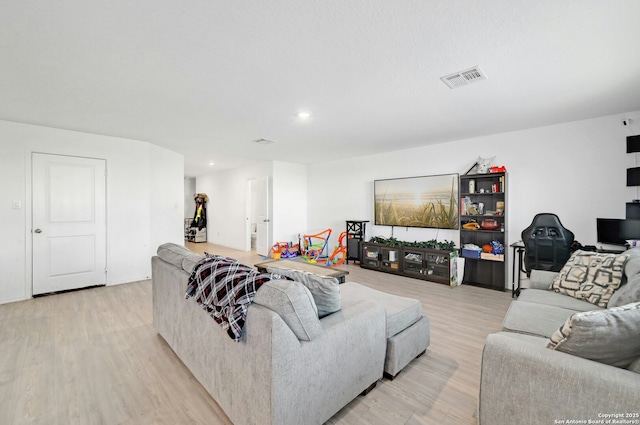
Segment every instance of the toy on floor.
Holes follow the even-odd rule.
[[[346,250],[346,245],[343,243],[347,236],[346,230],[339,235],[338,240],[339,245],[337,246],[332,254],[327,261],[326,266],[328,267],[332,267],[341,265],[345,261],[347,253]]]
[[[327,244],[332,231],[333,229],[329,228],[316,234],[303,236],[303,253],[302,258],[311,263],[316,263],[318,259],[325,258],[328,256],[327,251]]]
[[[277,242],[270,248],[269,256],[272,256],[275,260],[279,260],[281,258],[288,258],[286,259],[297,257],[299,249],[299,244],[294,245],[292,242]]]
[[[284,243],[282,242],[276,242],[271,248],[268,256],[272,256],[274,260],[279,260],[281,257],[281,250]]]
[[[281,255],[282,258],[288,258],[286,259],[298,257],[299,252],[299,244],[295,244],[295,245],[291,242],[289,242],[287,247],[284,250]]]

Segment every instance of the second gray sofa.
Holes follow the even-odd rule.
[[[515,423],[528,425],[563,423],[572,419],[581,423],[615,418],[607,415],[621,414],[618,419],[640,420],[640,302],[640,276],[640,248],[628,251],[629,257],[624,266],[623,286],[614,293],[607,306],[603,307],[550,290],[551,285],[559,273],[532,270],[529,288],[522,291],[518,299],[512,302],[504,319],[502,331],[488,336],[483,350],[479,404],[479,425],[497,425]],[[560,351],[554,344],[558,342],[565,345]]]

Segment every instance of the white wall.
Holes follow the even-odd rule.
[[[298,234],[303,234],[307,232],[307,165],[277,161],[273,162],[272,197],[273,212],[271,220],[273,224],[272,242],[298,242]]]
[[[195,205],[194,196],[196,192],[196,179],[191,177],[184,177],[184,218],[193,218],[195,211]]]
[[[196,193],[207,193],[209,200],[207,207],[207,241],[216,244],[240,250],[250,250],[248,244],[247,199],[248,181],[255,178],[272,176],[273,168],[271,161],[264,161],[252,165],[230,170],[224,170],[201,176],[196,177]]]
[[[184,155],[153,145],[149,145],[150,169],[150,248],[153,254],[159,245],[167,242],[184,243],[184,231],[183,227],[184,219],[184,186],[183,182],[184,174]]]
[[[479,156],[488,157],[495,156],[494,165],[506,165],[508,173],[508,245],[520,239],[520,234],[531,222],[534,215],[543,212],[557,213],[564,225],[575,233],[576,240],[584,244],[596,244],[596,217],[625,218],[625,202],[640,197],[636,188],[626,188],[626,168],[636,166],[635,154],[626,154],[626,136],[640,133],[640,111],[617,115],[477,138],[401,151],[312,165],[308,169],[308,229],[344,227],[344,221],[348,219],[372,220],[367,229],[367,237],[379,235],[390,236],[390,227],[373,226],[373,180],[387,178],[466,172]],[[456,232],[427,229],[396,229],[394,236],[403,240],[454,239],[459,243]],[[622,126],[621,117],[630,117],[635,120],[631,127]]]
[[[44,127],[0,121],[0,233],[4,239],[0,247],[0,303],[25,299],[31,296],[31,240],[30,233],[31,211],[30,197],[31,189],[31,152],[39,152],[106,159],[107,168],[107,284],[114,284],[144,279],[150,276],[150,258],[157,248],[158,241],[182,243],[183,156],[143,142]],[[21,209],[12,209],[12,200],[21,202]]]
[[[25,228],[27,220],[25,213],[27,208],[26,199],[24,148],[20,143],[12,143],[13,137],[6,137],[6,133],[3,129],[3,125],[0,121],[0,234],[2,238],[0,245],[0,302],[7,302],[25,299],[27,291],[25,274],[26,262],[25,255],[26,251]],[[11,203],[15,200],[21,203],[21,209],[13,209]]]

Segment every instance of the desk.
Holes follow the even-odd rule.
[[[521,240],[509,245],[512,249],[513,254],[512,277],[512,297],[519,296],[521,289],[521,274],[527,272],[523,268],[523,255],[525,251],[525,247],[524,242]],[[518,270],[517,277],[517,290],[515,285],[516,273],[516,253],[517,255],[517,266]]]
[[[262,262],[254,265],[260,273],[265,273],[267,267],[276,267],[286,269],[309,272],[320,276],[333,277],[337,279],[339,283],[345,283],[345,276],[350,273],[348,271],[335,268],[331,268],[324,266],[324,263],[318,264],[314,264],[299,260],[272,260],[270,261]]]

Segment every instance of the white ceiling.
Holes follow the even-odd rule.
[[[308,163],[394,150],[631,111],[640,110],[640,0],[502,0],[272,0],[268,1],[176,0],[3,0],[0,15],[0,119],[147,141],[185,154],[185,173],[191,176],[268,159]],[[439,77],[478,65],[489,79],[452,90]],[[262,147],[250,141],[264,137],[276,143]],[[312,111],[312,117],[304,122],[295,115],[302,110]]]

